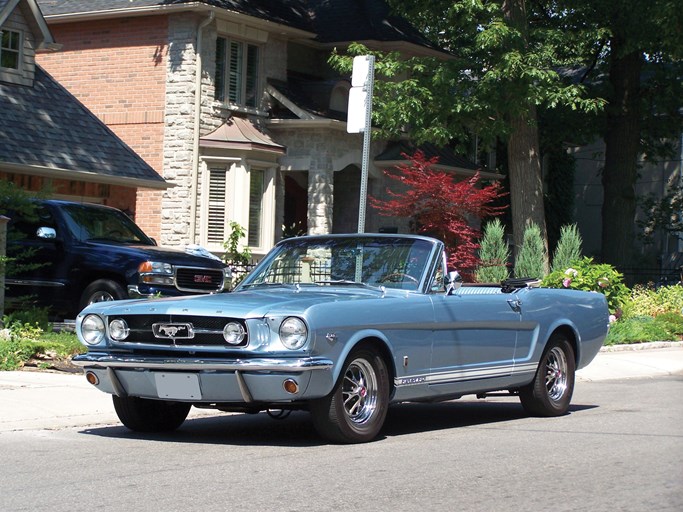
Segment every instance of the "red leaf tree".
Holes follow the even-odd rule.
[[[480,177],[478,173],[466,180],[457,181],[453,175],[445,172],[431,170],[432,166],[438,162],[438,156],[428,159],[420,149],[412,155],[402,154],[411,163],[397,166],[394,171],[385,171],[386,176],[402,184],[401,191],[393,191],[387,188],[389,199],[385,200],[369,197],[369,203],[380,215],[410,218],[414,232],[430,235],[440,239],[445,243],[449,256],[449,266],[458,270],[465,277],[471,276],[478,263],[477,251],[479,247],[478,241],[481,235],[478,227],[482,218],[502,214],[506,206],[496,206],[494,201],[505,195],[499,182],[480,187]]]

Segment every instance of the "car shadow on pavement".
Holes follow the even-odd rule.
[[[310,447],[328,444],[314,429],[310,416],[307,412],[295,411],[283,419],[273,419],[265,413],[253,414],[227,414],[187,419],[178,430],[166,433],[143,433],[133,432],[122,426],[109,426],[81,429],[82,434],[114,438],[169,442],[245,446],[289,446]],[[515,422],[530,419],[518,401],[452,401],[436,403],[405,403],[391,406],[383,428],[375,442],[386,438],[449,429]],[[570,405],[569,415],[598,407],[594,405]]]

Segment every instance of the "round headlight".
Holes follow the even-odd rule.
[[[81,334],[85,342],[89,345],[97,345],[103,341],[105,333],[105,326],[104,322],[100,316],[93,314],[88,314],[83,320],[81,324]]]
[[[124,340],[128,337],[130,330],[125,320],[121,319],[115,319],[110,322],[109,327],[109,332],[110,336],[113,340],[120,341]]]
[[[305,344],[307,336],[307,329],[305,324],[301,319],[294,317],[289,317],[284,320],[280,326],[279,335],[281,341],[285,347],[291,350],[295,350],[300,348]]]
[[[240,344],[244,339],[247,333],[241,323],[235,322],[230,322],[225,325],[223,332],[223,336],[225,340],[228,344],[235,345]]]

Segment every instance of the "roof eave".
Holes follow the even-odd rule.
[[[190,12],[205,13],[214,12],[217,19],[227,19],[248,24],[252,26],[266,28],[271,32],[295,38],[306,38],[311,39],[315,37],[314,33],[271,21],[258,18],[234,11],[229,10],[199,2],[181,4],[138,7],[130,7],[122,9],[108,9],[97,11],[50,15],[45,16],[46,21],[51,24],[60,24],[81,21],[87,21],[136,17],[155,15],[165,15],[175,13]]]
[[[347,122],[326,118],[319,118],[315,119],[268,119],[267,124],[271,129],[284,128],[329,128],[342,131],[346,131]]]
[[[200,139],[200,147],[205,148],[213,148],[235,150],[256,151],[260,151],[266,153],[283,154],[287,151],[284,147],[248,142],[239,142],[219,141]]]
[[[397,51],[402,55],[409,57],[431,57],[446,60],[450,60],[455,59],[455,56],[445,51],[434,49],[414,43],[406,41],[391,41],[369,40],[362,40],[357,42],[371,49],[386,52]],[[348,47],[353,41],[340,41],[336,42],[330,42],[318,43],[322,48],[326,48],[331,51],[336,48],[341,47]]]
[[[84,170],[71,170],[52,167],[5,162],[0,162],[0,171],[9,173],[24,174],[54,179],[60,179],[98,183],[102,184],[122,186],[134,188],[146,188],[160,190],[164,190],[176,185],[167,182],[161,177],[157,180],[129,177],[106,175]]]

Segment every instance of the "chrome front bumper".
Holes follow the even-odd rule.
[[[186,358],[137,357],[124,355],[116,356],[100,353],[88,353],[75,356],[71,361],[78,366],[91,368],[122,368],[168,370],[197,371],[254,371],[291,372],[295,373],[316,370],[330,370],[333,365],[332,360],[321,358],[283,359],[271,359],[267,358],[249,359]]]
[[[73,357],[73,363],[84,368],[89,381],[102,391],[119,396],[135,396],[144,398],[165,399],[170,398],[160,391],[158,377],[186,376],[188,382],[196,382],[200,391],[190,401],[209,403],[232,402],[246,403],[261,402],[284,402],[321,397],[329,393],[334,385],[332,371],[333,361],[321,358],[307,358],[286,360],[262,358],[258,359],[229,359],[138,357],[122,355],[115,356],[102,353],[89,353]],[[289,393],[283,385],[288,379],[296,382],[297,391]],[[190,399],[181,391],[175,398],[182,400]]]

